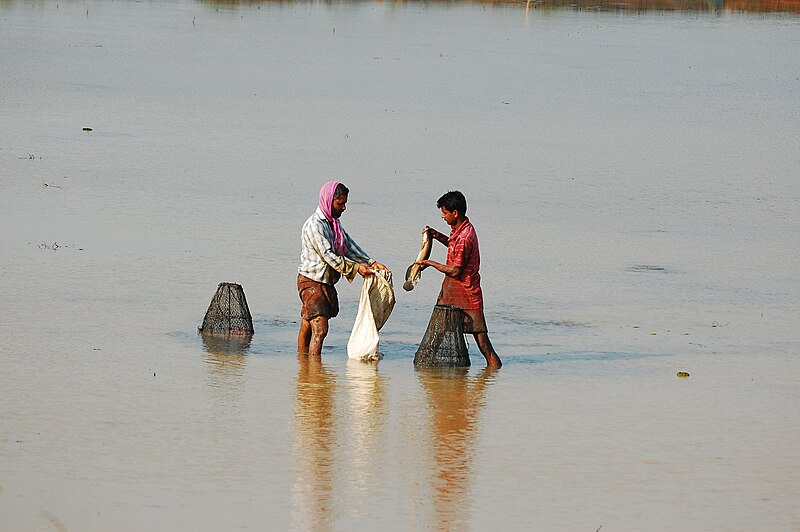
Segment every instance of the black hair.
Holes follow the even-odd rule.
[[[340,197],[349,195],[349,189],[342,183],[338,183],[335,190],[333,195],[333,199],[339,199]]]
[[[459,191],[449,191],[437,200],[437,208],[444,208],[449,211],[458,211],[462,216],[466,216],[467,204],[465,196]]]

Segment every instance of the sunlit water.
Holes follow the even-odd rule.
[[[10,2],[0,5],[0,530],[455,530],[800,530],[800,391],[800,259],[800,19],[795,15],[712,13],[604,13],[459,4],[207,4],[191,2]],[[397,307],[382,333],[383,360],[376,366],[346,361],[346,347],[361,284],[339,283],[342,313],[333,321],[321,364],[295,358],[299,301],[294,287],[301,225],[314,208],[320,183],[335,176],[352,188],[344,225],[363,247],[401,276],[417,253],[422,225],[444,229],[434,202],[448,188],[464,190],[481,243],[483,283],[491,338],[506,365],[488,372],[472,341],[472,367],[462,372],[415,371],[412,358],[426,327],[441,277],[428,270],[413,292],[397,291]],[[257,333],[240,347],[203,339],[195,333],[219,281],[243,284]]]

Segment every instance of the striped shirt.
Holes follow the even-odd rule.
[[[445,276],[438,302],[442,304],[454,305],[466,310],[483,309],[483,297],[480,282],[480,254],[477,234],[468,217],[458,229],[451,228],[446,261],[447,266],[456,266],[461,268],[461,274],[457,277]]]
[[[347,233],[342,227],[347,251],[343,257],[337,254],[333,248],[334,236],[333,227],[318,207],[316,212],[307,219],[302,228],[300,264],[298,268],[298,273],[315,281],[331,285],[335,284],[343,274],[351,283],[355,277],[359,263],[373,264],[375,261],[369,257]]]

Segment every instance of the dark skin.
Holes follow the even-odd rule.
[[[472,333],[480,351],[486,359],[487,366],[498,368],[502,366],[502,362],[494,349],[488,336],[487,332]],[[415,262],[418,264],[432,267],[449,277],[458,278],[462,272],[463,266],[457,266],[444,264],[428,259]],[[441,207],[441,218],[455,230],[459,229],[466,220],[466,216],[457,210],[450,211],[443,207]],[[423,233],[428,232],[429,236],[446,246],[449,244],[449,237],[428,226],[423,229]]]
[[[298,354],[307,354],[308,356],[321,357],[322,346],[329,329],[328,323],[329,318],[322,316],[318,316],[309,320],[302,319],[298,336]],[[343,195],[333,200],[331,206],[331,215],[337,219],[341,217],[342,213],[347,209],[346,204],[348,200],[348,195]],[[372,269],[387,270],[389,269],[381,263],[376,261],[371,266],[364,263],[359,264],[357,268],[357,273],[363,277],[372,276]]]

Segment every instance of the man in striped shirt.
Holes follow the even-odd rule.
[[[302,245],[297,283],[299,296],[302,302],[300,330],[298,336],[298,354],[307,354],[311,356],[320,356],[324,339],[328,331],[328,321],[339,313],[338,295],[334,285],[343,276],[351,283],[357,273],[364,277],[372,274],[372,269],[388,269],[384,265],[371,258],[342,228],[339,219],[346,208],[349,190],[344,184],[331,180],[321,187],[318,209],[304,223],[301,236]]]
[[[483,307],[483,296],[480,284],[480,255],[477,235],[474,228],[466,214],[467,206],[465,196],[459,191],[449,191],[436,202],[441,211],[441,216],[451,228],[449,237],[427,226],[422,232],[428,231],[430,236],[448,247],[445,265],[432,260],[421,260],[419,264],[433,267],[446,275],[436,304],[459,306],[463,312],[464,332],[473,334],[479,349],[486,359],[488,366],[499,367],[503,364],[489,340]]]

